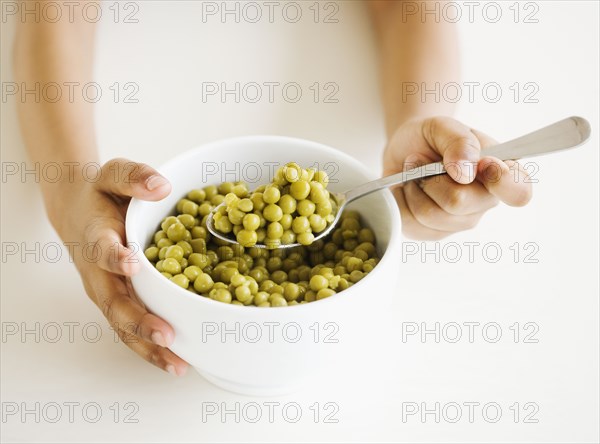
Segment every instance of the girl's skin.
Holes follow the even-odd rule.
[[[383,159],[384,175],[392,174],[417,165],[442,159],[449,168],[449,175],[409,184],[395,190],[406,237],[423,239],[439,239],[456,232],[474,227],[485,212],[501,201],[514,206],[522,206],[530,200],[532,190],[524,170],[517,174],[509,170],[521,167],[515,162],[503,162],[494,158],[480,158],[480,149],[495,143],[489,136],[474,130],[449,117],[431,117],[438,115],[451,115],[454,109],[450,103],[421,102],[419,93],[402,99],[403,82],[445,83],[458,79],[458,55],[456,29],[449,23],[421,22],[418,14],[401,19],[401,3],[371,0],[368,5],[380,54],[382,93],[388,140]],[[189,365],[168,349],[174,338],[173,328],[159,317],[149,313],[133,292],[127,277],[135,273],[140,265],[126,261],[130,251],[123,245],[125,237],[124,218],[130,197],[154,201],[164,199],[171,191],[170,183],[149,166],[121,159],[113,159],[103,165],[101,179],[94,183],[84,180],[81,169],[86,163],[99,161],[93,119],[93,105],[76,96],[73,102],[66,100],[53,103],[27,101],[17,104],[24,139],[32,161],[41,163],[54,162],[65,166],[61,182],[42,182],[41,187],[49,219],[63,241],[74,243],[73,258],[87,292],[128,346],[146,360],[174,375],[183,375]],[[17,81],[26,84],[78,81],[84,83],[92,81],[93,49],[95,26],[76,16],[73,24],[64,19],[56,23],[26,21],[19,24],[14,48],[15,74]],[[83,259],[81,247],[91,242],[99,244],[102,258],[93,263]]]

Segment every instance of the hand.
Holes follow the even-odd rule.
[[[480,158],[480,149],[497,144],[491,137],[472,129],[451,118],[445,117],[432,118],[411,120],[401,125],[391,138],[384,152],[384,175],[389,175],[428,163],[442,160],[449,174],[408,183],[393,190],[400,209],[404,233],[408,238],[437,240],[456,232],[471,229],[476,225],[484,213],[495,206],[500,201],[512,206],[523,206],[531,200],[532,190],[527,174],[516,161],[505,162],[493,157]]]
[[[128,277],[136,273],[140,267],[133,257],[132,251],[124,246],[125,236],[125,214],[131,197],[153,201],[161,200],[171,192],[171,186],[168,181],[149,166],[120,159],[113,159],[102,166],[99,180],[95,182],[80,180],[64,185],[60,193],[53,193],[48,206],[49,217],[63,240],[70,248],[74,262],[80,274],[87,294],[99,308],[126,345],[149,362],[174,375],[183,375],[186,371],[188,364],[168,349],[174,339],[174,330],[167,322],[148,312],[134,293]]]

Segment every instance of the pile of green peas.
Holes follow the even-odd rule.
[[[233,189],[225,197],[225,205],[218,209],[213,216],[215,229],[224,234],[233,233],[238,243],[245,247],[251,247],[258,243],[263,244],[269,249],[274,249],[283,244],[298,243],[302,245],[311,245],[315,238],[314,233],[320,233],[333,221],[337,210],[336,202],[331,198],[327,187],[329,180],[327,173],[310,168],[304,169],[292,161],[277,170],[270,184],[260,186],[250,194],[242,194]]]
[[[359,281],[376,266],[379,260],[376,249],[376,240],[372,229],[362,226],[360,214],[355,211],[344,211],[336,229],[326,237],[307,246],[271,250],[228,243],[212,236],[206,228],[207,215],[217,206],[225,201],[227,195],[233,193],[242,199],[249,194],[247,185],[241,182],[225,182],[217,186],[213,185],[193,190],[176,204],[176,215],[164,217],[150,244],[145,250],[145,256],[163,275],[177,285],[193,293],[221,302],[247,306],[276,307],[304,304],[329,297],[346,289]]]

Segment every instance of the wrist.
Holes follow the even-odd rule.
[[[41,186],[47,217],[54,228],[61,238],[68,228],[67,225],[68,219],[73,213],[71,207],[79,205],[79,197],[83,192],[88,183],[80,176],[74,176],[70,178],[63,178],[53,183],[46,182]]]

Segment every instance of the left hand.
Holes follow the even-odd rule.
[[[408,183],[393,190],[400,209],[404,234],[409,238],[437,240],[456,232],[473,228],[485,212],[495,206],[500,201],[512,206],[522,206],[528,203],[532,195],[532,188],[527,174],[516,161],[505,162],[493,157],[480,157],[480,149],[497,144],[492,138],[449,117],[430,118],[409,120],[400,126],[390,139],[384,153],[384,175],[389,175],[425,164],[442,160],[449,174]]]

